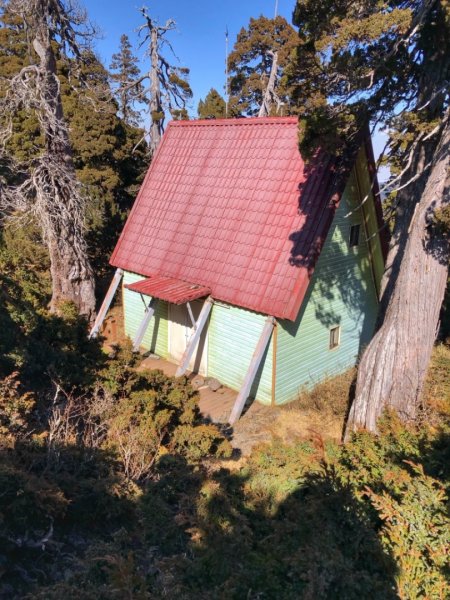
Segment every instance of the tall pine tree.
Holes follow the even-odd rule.
[[[119,106],[119,113],[122,119],[129,125],[138,126],[140,122],[140,112],[134,108],[142,92],[142,84],[132,85],[134,81],[138,78],[140,74],[137,57],[133,55],[131,44],[127,35],[123,34],[120,39],[120,47],[118,53],[113,54],[110,67],[111,73],[111,79],[114,85],[115,93]]]
[[[291,54],[298,42],[296,31],[283,17],[277,16],[274,20],[260,15],[257,19],[251,18],[248,28],[242,28],[238,35],[233,49],[228,58],[228,63],[230,74],[230,103],[234,111],[250,116],[272,114],[290,114],[290,99],[291,91],[283,75],[286,68],[290,62]],[[264,114],[260,114],[262,106]]]
[[[204,100],[200,99],[198,106],[198,115],[200,119],[217,119],[226,117],[226,102],[216,89],[211,88]]]

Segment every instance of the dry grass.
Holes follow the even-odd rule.
[[[288,406],[295,409],[318,411],[324,413],[329,413],[334,416],[344,418],[348,411],[351,388],[356,376],[356,369],[352,368],[340,375],[328,378],[316,385],[312,390],[302,389],[299,393],[298,399]]]
[[[301,439],[319,436],[324,439],[341,440],[344,425],[349,405],[352,386],[356,373],[356,369],[350,369],[343,374],[329,378],[315,386],[312,390],[302,389],[296,401],[282,407],[273,425],[274,434],[281,438],[288,443]]]
[[[450,345],[438,344],[434,349],[428,373],[424,391],[424,404],[421,417],[433,425],[439,425],[444,420],[450,420]]]
[[[284,410],[278,415],[271,428],[275,437],[280,438],[284,442],[290,444],[302,439],[313,439],[320,438],[324,440],[329,439],[340,442],[342,438],[344,422],[344,418],[338,418],[334,415],[315,410],[292,409]]]

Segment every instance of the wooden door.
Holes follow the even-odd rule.
[[[182,357],[193,330],[192,324],[186,304],[179,305],[169,304],[169,353],[171,357],[175,362],[180,363]],[[196,349],[192,356],[188,369],[203,375],[207,375],[207,326],[203,331]],[[197,320],[203,305],[204,300],[198,300],[191,303],[192,312],[195,320]]]

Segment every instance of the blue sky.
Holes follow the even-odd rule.
[[[296,0],[226,0],[225,2],[200,0],[149,0],[146,4],[150,14],[162,24],[169,18],[173,18],[177,23],[177,30],[172,32],[169,39],[179,60],[180,65],[190,68],[190,83],[195,97],[188,107],[190,115],[196,118],[198,101],[205,97],[212,86],[224,95],[225,73],[225,29],[229,31],[229,49],[231,50],[240,29],[247,26],[251,17],[257,17],[262,14],[268,17],[273,17],[277,5],[278,14],[284,16],[290,24]],[[142,22],[141,16],[138,10],[143,4],[132,0],[109,0],[108,4],[95,0],[84,0],[83,4],[87,9],[90,19],[101,29],[101,36],[96,45],[97,53],[108,68],[112,54],[118,50],[120,37],[124,33],[128,35],[135,49],[135,54],[141,59],[141,68],[146,69],[147,61],[142,50],[138,51],[138,40],[136,29]],[[386,137],[378,132],[373,140],[376,157],[381,151]],[[379,178],[385,180],[387,173],[384,169]]]
[[[147,2],[148,12],[162,24],[169,18],[173,18],[177,23],[177,30],[171,33],[169,38],[180,61],[180,65],[190,68],[190,83],[195,97],[189,108],[190,113],[196,117],[198,100],[205,97],[212,86],[223,94],[225,75],[225,30],[228,26],[230,50],[240,28],[247,25],[251,17],[257,17],[261,14],[270,17],[274,16],[276,0],[233,0],[209,2],[205,0],[158,0]],[[83,0],[90,17],[102,31],[102,39],[97,40],[97,51],[104,63],[109,66],[112,54],[118,49],[120,36],[125,33],[129,36],[144,67],[146,61],[142,51],[137,51],[137,35],[134,31],[142,21],[138,9],[142,4],[132,0],[110,0],[107,4],[96,0]],[[290,23],[295,0],[278,0],[278,14],[283,15]]]

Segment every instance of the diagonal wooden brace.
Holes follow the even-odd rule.
[[[99,332],[107,313],[117,289],[123,276],[124,271],[122,269],[118,268],[115,273],[102,304],[96,318],[93,326],[89,334],[89,339],[97,337]]]
[[[232,425],[239,419],[247,399],[250,393],[251,388],[259,367],[265,351],[270,340],[271,335],[275,325],[275,320],[272,316],[268,316],[262,332],[254,352],[248,369],[242,386],[236,400],[229,419],[229,423]]]
[[[154,314],[157,302],[156,298],[152,297],[147,307],[146,307],[144,316],[140,324],[133,341],[133,352],[139,352],[139,349],[149,324]]]
[[[175,376],[181,376],[186,372],[191,358],[200,338],[202,332],[207,322],[214,301],[210,295],[206,300],[202,308],[198,319],[194,326],[193,331],[189,340],[186,348],[181,359],[180,364],[176,372]]]

